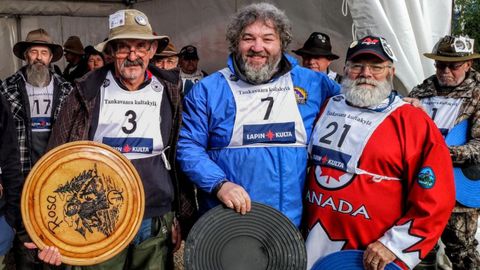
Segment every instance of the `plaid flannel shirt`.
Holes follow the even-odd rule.
[[[26,90],[24,73],[25,67],[23,67],[14,74],[3,81],[0,87],[0,93],[5,96],[9,104],[14,119],[19,147],[23,175],[26,177],[33,166],[30,153],[31,153],[31,124],[30,107]],[[55,73],[51,72],[51,74],[54,80],[54,88],[52,114],[53,118],[52,123],[54,122],[59,112],[62,103],[65,98],[73,88],[70,83],[65,81],[62,77]]]

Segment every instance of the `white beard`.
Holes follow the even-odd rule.
[[[383,81],[379,81],[371,79],[359,78],[355,80],[351,80],[345,77],[342,81],[342,88],[341,92],[345,95],[346,100],[353,105],[359,107],[370,107],[378,105],[390,95],[392,88],[390,81],[387,79]],[[372,85],[375,85],[375,87],[369,88],[362,86],[357,85],[365,82]]]

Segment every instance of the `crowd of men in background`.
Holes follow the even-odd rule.
[[[431,251],[435,255],[437,243],[440,238],[446,246],[445,252],[455,269],[479,269],[480,262],[475,235],[478,219],[477,208],[455,202],[453,166],[474,166],[480,163],[480,74],[472,68],[473,60],[480,57],[468,43],[474,41],[466,37],[446,36],[440,40],[426,57],[435,60],[436,73],[414,88],[405,99],[393,89],[396,58],[388,42],[381,36],[371,35],[355,40],[346,51],[346,61],[342,76],[328,67],[340,56],[333,53],[329,35],[321,32],[312,33],[301,48],[292,51],[302,58],[302,67],[286,50],[292,39],[290,21],[282,10],[267,2],[247,5],[235,14],[227,28],[226,36],[230,51],[226,67],[209,75],[198,67],[199,57],[196,46],[187,45],[178,50],[168,37],[154,33],[146,15],[137,10],[121,10],[123,21],[110,21],[109,37],[101,43],[84,47],[78,36],[71,36],[60,47],[43,28],[33,30],[13,47],[13,53],[26,64],[0,84],[0,270],[4,269],[3,259],[12,246],[17,269],[63,268],[57,247],[47,247],[39,251],[23,227],[19,210],[21,186],[33,166],[48,150],[71,141],[90,140],[109,144],[108,138],[146,137],[153,140],[150,153],[123,153],[137,169],[147,192],[146,208],[140,231],[129,247],[108,261],[81,269],[173,269],[171,257],[188,230],[179,227],[195,218],[197,194],[200,214],[221,203],[241,214],[250,212],[252,200],[272,206],[305,231],[309,269],[322,257],[343,249],[363,249],[365,269],[384,269],[388,263],[395,262],[404,269],[434,269],[422,262]],[[444,137],[463,120],[469,123],[465,145],[447,147]],[[137,113],[124,104],[106,104],[101,99],[128,99],[133,97],[156,100],[154,108],[136,107]],[[54,63],[63,56],[68,64],[62,72]],[[122,126],[126,116],[134,125]],[[143,246],[146,240],[155,241],[155,245]],[[459,42],[465,42],[465,48],[458,47]],[[194,183],[199,192],[192,192]]]

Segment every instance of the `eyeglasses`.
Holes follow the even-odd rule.
[[[384,72],[385,68],[390,68],[393,66],[391,65],[371,64],[365,64],[355,63],[352,63],[347,65],[348,69],[349,68],[350,73],[356,74],[361,73],[363,69],[368,67],[371,73],[374,74],[379,74],[383,72]]]
[[[461,68],[464,64],[466,62],[440,62],[436,61],[435,64],[434,64],[437,69],[444,70],[448,67],[451,70],[457,70]]]
[[[133,45],[123,42],[119,42],[115,43],[113,47],[114,49],[114,53],[117,58],[125,58],[129,56],[131,52],[133,52],[139,57],[144,57],[148,52],[151,49],[152,43],[147,41],[142,41]]]

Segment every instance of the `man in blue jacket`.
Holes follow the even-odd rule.
[[[314,120],[324,100],[339,92],[339,86],[325,75],[298,66],[294,59],[284,53],[292,38],[290,23],[284,12],[267,3],[258,3],[247,6],[238,12],[228,26],[227,32],[230,54],[227,67],[205,78],[193,87],[189,94],[185,97],[184,106],[183,124],[178,145],[178,158],[181,168],[199,188],[199,198],[201,210],[205,211],[220,203],[243,214],[250,210],[251,201],[261,202],[277,209],[287,216],[296,226],[300,224],[302,209],[302,197],[307,161],[307,143],[311,133]]]

